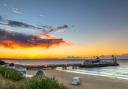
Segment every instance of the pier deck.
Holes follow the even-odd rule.
[[[77,68],[77,67],[82,68],[88,68],[99,67],[103,67],[114,66],[118,66],[120,65],[116,62],[111,61],[113,62],[106,62],[102,63],[98,62],[99,63],[95,62],[97,63],[88,63],[90,64],[86,63],[85,64],[82,60],[82,62],[76,63],[62,63],[50,64],[52,63],[48,64],[42,65],[44,64],[40,65],[20,65],[20,66],[28,68],[49,68],[53,69],[59,67],[61,67],[65,69],[68,67]]]

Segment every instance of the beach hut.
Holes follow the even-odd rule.
[[[27,69],[22,67],[18,68],[15,68],[17,69],[15,70],[21,73],[23,77],[26,77],[27,75]]]
[[[4,67],[15,70],[16,67],[15,66],[13,63],[8,63],[10,64],[5,64]]]
[[[43,70],[42,69],[38,69],[35,76],[44,76],[45,74]]]

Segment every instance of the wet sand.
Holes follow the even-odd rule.
[[[53,77],[53,76],[61,83],[62,83],[70,89],[128,89],[128,80],[113,78],[107,77],[103,77],[91,75],[81,74],[74,73],[61,71],[53,70],[45,70],[45,75],[49,77]],[[79,76],[81,80],[81,85],[76,86],[72,85],[71,84],[72,78],[75,76]],[[31,70],[30,69],[29,74],[35,74],[36,71],[35,70]]]

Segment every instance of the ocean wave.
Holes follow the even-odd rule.
[[[120,68],[124,70],[118,70],[120,69],[116,70],[111,69],[111,71],[109,68],[107,69],[108,68],[104,69],[99,69],[101,68],[94,69],[96,68],[92,69],[94,68],[90,69],[91,68],[87,69],[84,70],[82,69],[76,70],[62,70],[62,71],[75,73],[84,74],[94,75],[98,76],[102,76],[114,78],[125,79],[127,79],[128,81],[128,71],[126,69]]]

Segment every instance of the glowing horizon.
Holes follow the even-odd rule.
[[[88,57],[97,56],[106,55],[110,55],[115,54],[113,55],[128,54],[126,53],[128,52],[123,49],[113,49],[109,47],[105,48],[100,45],[100,49],[96,47],[98,46],[97,45],[95,46],[88,46],[87,48],[85,47],[77,47],[65,46],[55,47],[48,49],[33,48],[25,49],[15,49],[11,50],[13,49],[0,48],[1,51],[0,52],[1,56],[0,54],[0,58],[17,58],[21,59],[19,58],[23,59],[21,58],[31,59],[38,58],[36,59],[41,58],[65,58],[69,56],[80,57]]]

